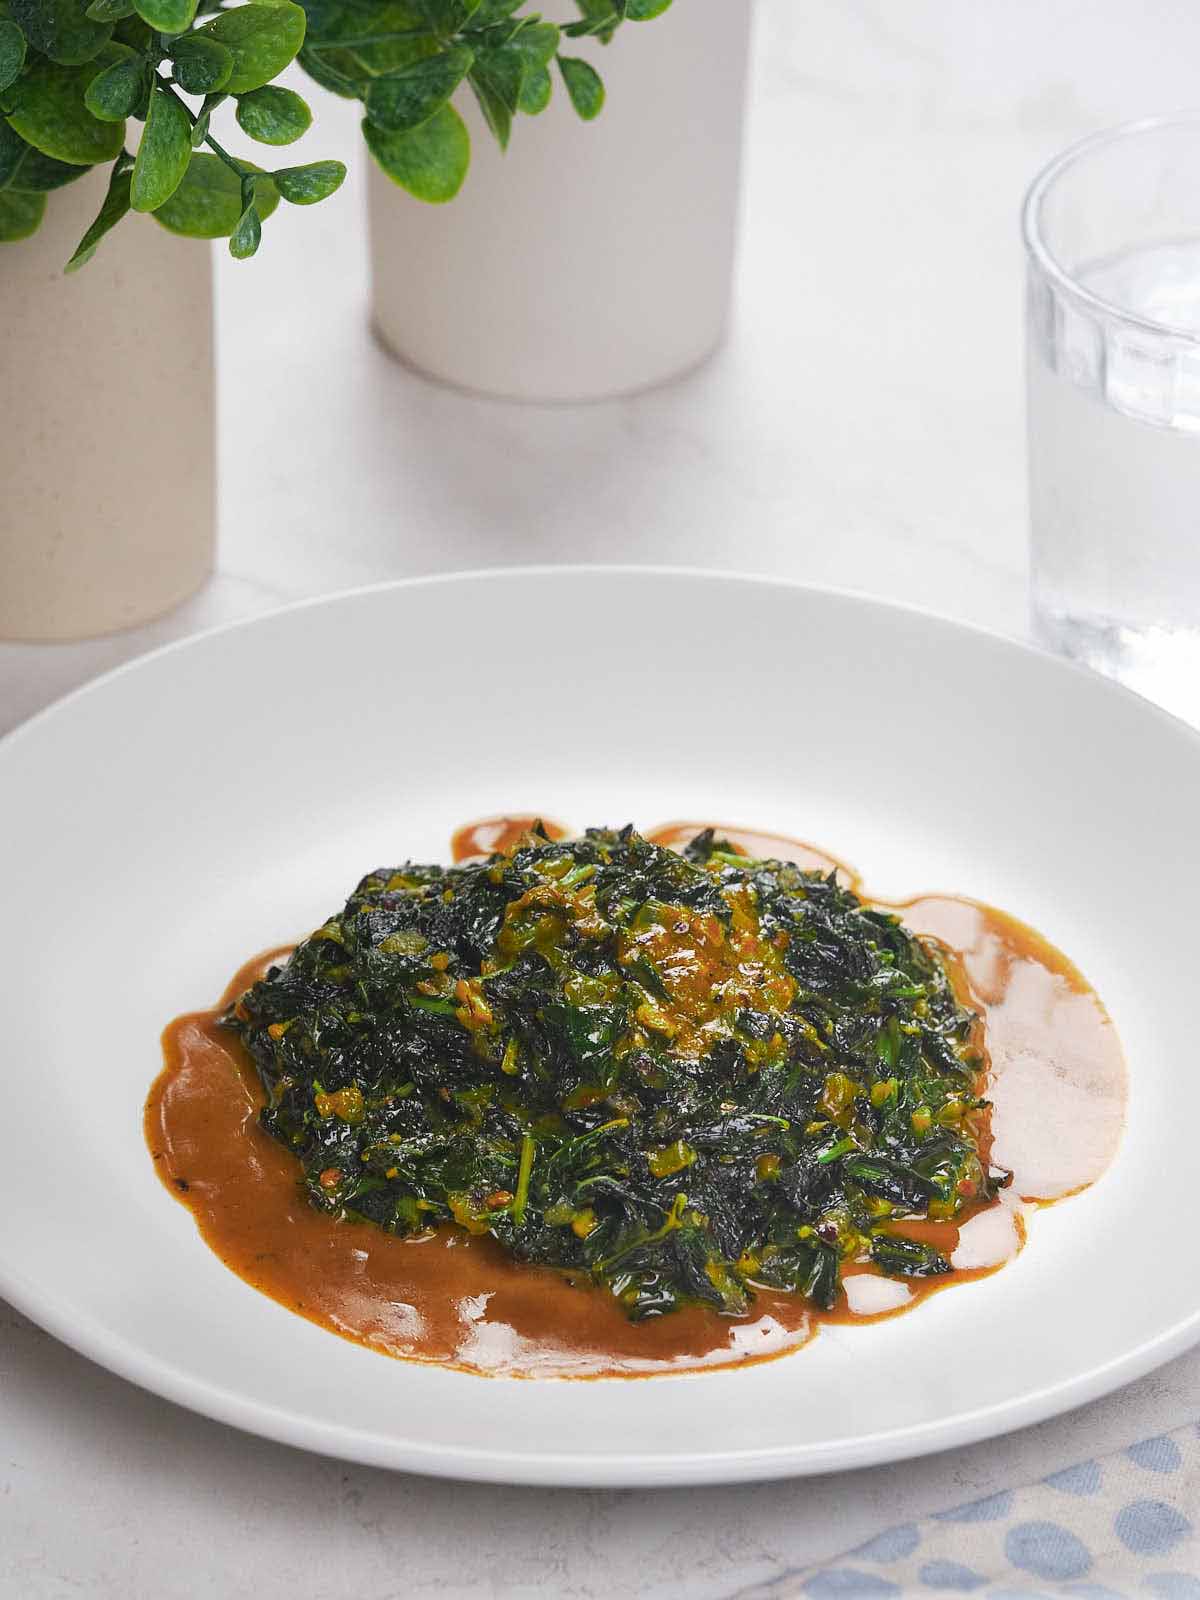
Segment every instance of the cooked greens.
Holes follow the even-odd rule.
[[[233,1005],[225,1019],[247,1045],[268,1094],[261,1125],[299,1157],[311,1203],[334,1216],[353,1215],[406,1235],[446,1222],[494,1237],[521,1261],[545,1264],[606,1286],[635,1320],[701,1301],[731,1315],[748,1309],[756,1283],[796,1291],[832,1308],[847,1263],[869,1261],[888,1275],[925,1276],[948,1272],[947,1258],[895,1226],[899,1218],[947,1219],[992,1197],[1009,1176],[981,1160],[982,1102],[974,1016],[959,1004],[935,948],[828,877],[778,861],[749,859],[707,830],[681,854],[652,844],[628,827],[554,843],[537,828],[488,862],[448,867],[411,864],[368,874],[344,907]]]

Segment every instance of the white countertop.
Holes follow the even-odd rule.
[[[353,106],[321,97],[319,153],[355,161],[359,175],[323,207],[276,214],[256,265],[219,258],[221,569],[206,592],[170,618],[128,634],[72,646],[0,646],[0,732],[97,672],[193,630],[314,594],[396,576],[497,564],[570,560],[667,562],[765,572],[888,595],[1017,636],[1026,632],[1019,198],[1038,165],[1073,137],[1111,122],[1194,103],[1200,12],[1183,0],[1015,0],[1000,8],[931,0],[761,0],[747,152],[744,242],[729,342],[701,373],[656,393],[593,407],[531,408],[479,400],[428,384],[384,356],[367,333],[360,154]],[[1010,1438],[900,1466],[759,1487],[650,1492],[520,1490],[440,1483],[332,1462],[236,1433],[147,1395],[81,1359],[0,1303],[0,1595],[39,1600],[82,1594],[153,1600],[286,1592],[297,1600],[439,1596],[767,1596],[780,1573],[845,1548],[886,1525],[1056,1468],[1200,1415],[1200,1351],[1102,1402]]]

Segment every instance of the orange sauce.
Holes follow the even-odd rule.
[[[451,837],[451,859],[456,864],[486,858],[492,854],[508,851],[533,826],[538,825],[550,840],[560,840],[567,837],[570,831],[566,826],[547,818],[542,818],[529,814],[512,814],[483,819],[465,825],[456,830]]]
[[[843,1296],[828,1314],[796,1295],[761,1287],[748,1314],[728,1318],[700,1306],[632,1325],[609,1292],[543,1267],[516,1264],[493,1239],[446,1227],[422,1239],[398,1239],[367,1223],[332,1220],[310,1207],[297,1181],[297,1160],[257,1126],[262,1096],[256,1073],[240,1043],[217,1023],[226,1005],[288,953],[282,949],[248,963],[234,976],[219,1007],[177,1018],[164,1033],[165,1066],[147,1098],[146,1140],[163,1182],[191,1212],[206,1243],[240,1277],[287,1308],[349,1339],[391,1356],[494,1375],[533,1377],[629,1377],[734,1366],[782,1355],[809,1342],[823,1322],[854,1324],[909,1309],[937,1290],[990,1274],[1019,1250],[1024,1240],[1023,1201],[1055,1199],[1094,1181],[1108,1165],[1119,1138],[1124,1105],[1124,1065],[1117,1037],[1100,1001],[1068,960],[1032,930],[1002,912],[956,897],[919,897],[894,908],[912,930],[939,942],[961,999],[981,1014],[989,1062],[992,1159],[1014,1171],[1013,1185],[998,1199],[951,1222],[910,1221],[896,1227],[948,1253],[954,1270],[941,1279],[890,1280],[864,1264],[845,1268]],[[721,829],[722,834],[750,854],[771,855],[853,878],[844,864],[810,846],[773,836]],[[491,819],[455,834],[455,859],[487,852],[524,832],[532,817]],[[648,836],[662,843],[685,843],[702,825],[676,824]]]

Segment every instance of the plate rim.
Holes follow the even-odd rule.
[[[79,1354],[154,1395],[245,1432],[339,1459],[439,1478],[548,1487],[655,1487],[763,1481],[850,1469],[909,1459],[1007,1434],[1077,1408],[1128,1384],[1200,1343],[1200,1309],[1107,1363],[1019,1397],[921,1423],[861,1436],[762,1448],[661,1453],[528,1453],[466,1445],[428,1444],[315,1420],[198,1378],[73,1309],[60,1295],[45,1291],[7,1264],[0,1243],[0,1293],[20,1312]],[[552,578],[573,581],[595,577],[677,579],[789,592],[906,614],[953,635],[963,635],[1037,659],[1046,670],[1090,681],[1094,692],[1127,700],[1188,742],[1200,743],[1200,732],[1131,689],[1029,641],[921,606],[851,588],[813,584],[773,574],[661,564],[613,563],[540,563],[465,569],[393,579],[301,598],[196,631],[134,656],[61,695],[0,737],[0,766],[24,737],[74,704],[128,674],[152,669],[159,659],[205,646],[211,640],[316,607],[330,607],[365,596],[458,584]],[[654,1381],[698,1383],[704,1373],[663,1374]],[[529,1380],[462,1374],[462,1379],[505,1384]]]
[[[730,568],[709,568],[670,563],[545,562],[455,569],[348,586],[279,603],[256,613],[209,625],[136,654],[63,693],[0,735],[0,760],[10,746],[53,715],[125,675],[145,668],[163,657],[187,651],[211,639],[272,622],[287,615],[386,592],[473,582],[553,577],[580,578],[603,576],[672,578],[734,584],[822,596],[907,614],[952,632],[974,636],[1048,664],[1053,670],[1100,686],[1100,692],[1113,694],[1184,734],[1186,738],[1200,740],[1200,730],[1129,687],[1070,658],[1055,653],[1031,638],[1023,638],[910,601],[895,599],[850,586],[811,583],[787,576]]]
[[[1044,1386],[1017,1400],[1000,1402],[945,1418],[863,1436],[762,1449],[594,1455],[557,1452],[531,1454],[466,1445],[426,1444],[313,1420],[197,1378],[71,1311],[62,1299],[30,1288],[20,1273],[4,1273],[0,1263],[0,1290],[15,1308],[81,1356],[162,1399],[246,1433],[336,1459],[442,1479],[536,1487],[676,1487],[761,1482],[850,1470],[908,1460],[1000,1437],[1077,1409],[1142,1377],[1200,1342],[1200,1310],[1127,1354],[1062,1384]],[[693,1384],[705,1380],[703,1371],[659,1375],[652,1381]],[[535,1380],[463,1373],[463,1381],[509,1385]],[[620,1383],[644,1381],[615,1378],[588,1381]]]

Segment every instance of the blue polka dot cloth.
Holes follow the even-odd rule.
[[[970,1502],[922,1521],[892,1527],[825,1566],[791,1573],[770,1592],[788,1600],[878,1600],[898,1596],[976,1595],[981,1600],[1121,1600],[1134,1596],[1162,1600],[1200,1600],[1200,1428],[1198,1424],[1141,1442],[1118,1454],[1076,1464],[1040,1482]]]

